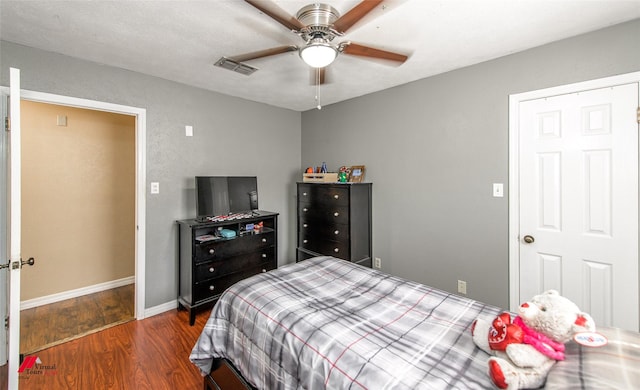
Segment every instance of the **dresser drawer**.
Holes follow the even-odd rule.
[[[232,239],[224,239],[204,242],[195,245],[195,259],[196,263],[201,263],[207,261],[219,259],[244,253],[260,248],[272,246],[275,241],[275,235],[272,230],[271,232],[247,235],[236,237]]]
[[[333,241],[310,236],[307,238],[303,239],[299,246],[301,248],[324,255],[337,257],[343,259],[349,259],[350,253],[350,246],[348,241]]]
[[[338,241],[349,241],[349,228],[347,224],[331,223],[327,223],[324,221],[309,219],[301,219],[299,225],[299,237],[303,240],[313,237],[317,239],[324,239]]]
[[[261,265],[219,278],[213,279],[199,283],[194,283],[194,303],[198,303],[211,298],[216,298],[228,288],[239,281],[262,272],[269,271],[276,268],[270,263],[265,263]]]
[[[210,298],[218,296],[229,287],[238,281],[242,279],[239,275],[233,274],[226,277],[214,279],[205,282],[193,284],[193,303],[196,304]]]
[[[256,267],[265,262],[273,262],[275,254],[275,246],[262,248],[258,251],[225,259],[221,261],[216,261],[208,262],[196,265],[195,270],[195,282],[197,283],[243,270],[243,269]]]
[[[300,203],[299,206],[298,214],[301,221],[307,221],[311,223],[314,221],[319,221],[326,224],[347,224],[349,221],[349,208],[340,206],[330,206],[332,207],[321,206],[316,204]]]
[[[298,201],[313,204],[319,204],[331,206],[349,206],[349,189],[345,187],[326,185],[300,185],[298,188]]]

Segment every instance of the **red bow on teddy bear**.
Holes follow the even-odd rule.
[[[490,329],[488,338],[489,346],[492,350],[502,351],[506,350],[507,345],[515,343],[519,343],[529,344],[544,355],[556,360],[564,360],[564,344],[556,342],[526,326],[520,317],[515,317],[513,324],[509,312],[503,312],[495,318]],[[526,302],[523,306],[527,306]]]
[[[493,350],[505,351],[507,345],[514,343],[524,343],[524,333],[521,327],[512,323],[510,313],[504,312],[497,316],[493,321],[489,333],[488,339],[490,348]]]

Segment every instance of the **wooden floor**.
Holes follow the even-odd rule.
[[[19,385],[21,390],[30,389],[45,389],[49,390],[64,389],[168,389],[203,389],[203,379],[198,370],[188,359],[190,353],[208,317],[208,310],[197,313],[195,326],[189,326],[189,318],[186,311],[173,310],[168,312],[141,320],[132,321],[103,330],[99,332],[40,351],[35,354],[41,363],[35,364],[33,373],[27,370],[19,375]]]
[[[134,320],[134,283],[125,286],[37,307],[21,311],[20,328],[20,348],[21,354],[27,355],[72,339],[118,324]]]

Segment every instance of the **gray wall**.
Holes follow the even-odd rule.
[[[22,87],[26,89],[147,108],[147,182],[160,181],[161,194],[147,195],[146,308],[172,301],[176,298],[175,220],[194,215],[193,176],[200,174],[258,174],[261,208],[280,212],[280,265],[295,258],[295,183],[302,168],[327,162],[331,170],[343,165],[367,165],[366,180],[374,183],[374,256],[382,258],[383,270],[454,292],[458,278],[467,281],[469,297],[504,307],[508,307],[507,198],[491,197],[492,182],[508,183],[508,95],[531,90],[640,70],[640,52],[637,47],[640,34],[640,21],[635,21],[434,77],[302,114],[246,101],[131,72],[66,57],[5,42],[0,42],[1,85],[8,85],[9,67],[22,68]],[[184,138],[185,124],[194,125],[195,138]]]
[[[176,230],[175,220],[194,217],[195,213],[194,175],[257,175],[261,209],[280,212],[279,253],[279,264],[287,263],[294,259],[295,227],[295,206],[289,195],[295,191],[295,181],[300,172],[301,113],[239,99],[120,69],[101,65],[2,41],[0,45],[1,73],[0,83],[6,87],[9,83],[9,67],[21,68],[21,85],[23,89],[107,102],[147,109],[146,154],[147,174],[147,189],[150,182],[160,182],[160,195],[146,195],[146,309],[175,300],[177,295]],[[194,137],[185,137],[185,124],[194,126]],[[100,221],[77,221],[90,229],[92,224]]]
[[[627,23],[458,70],[348,101],[305,112],[302,116],[302,167],[316,166],[325,160],[331,170],[343,165],[367,165],[366,180],[373,182],[374,256],[382,258],[382,270],[452,292],[457,292],[457,279],[467,280],[468,297],[508,308],[508,95],[517,93],[640,70],[640,20]],[[505,198],[492,198],[493,182],[505,183]]]

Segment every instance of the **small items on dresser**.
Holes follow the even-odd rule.
[[[349,182],[356,183],[360,183],[364,181],[365,173],[365,165],[347,166],[341,166],[337,172],[329,172],[327,168],[326,162],[323,162],[321,166],[315,168],[311,167],[308,167],[303,174],[303,182],[334,183],[345,183]]]

